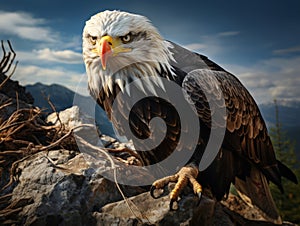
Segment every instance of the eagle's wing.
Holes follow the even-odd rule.
[[[222,180],[209,178],[212,188],[218,196],[222,197],[224,192],[228,191],[231,182],[235,183],[236,188],[243,194],[249,197],[255,205],[262,209],[264,213],[276,222],[281,222],[275,203],[272,198],[268,185],[269,180],[277,185],[282,191],[281,178],[282,174],[295,182],[297,181],[292,172],[290,171],[286,173],[280,172],[280,168],[281,163],[278,165],[266,126],[257,105],[252,97],[246,89],[235,76],[227,72],[204,56],[193,53],[173,43],[174,48],[173,53],[176,61],[173,64],[178,74],[183,75],[182,84],[183,89],[185,89],[196,108],[201,122],[213,130],[213,125],[222,126],[220,123],[212,122],[212,119],[222,119],[223,115],[215,116],[216,114],[220,114],[220,109],[226,107],[226,130],[224,140],[219,154],[216,159],[208,169],[209,174],[214,173],[218,175],[223,175]],[[220,98],[220,89],[222,93]],[[223,97],[223,101],[219,100]]]
[[[204,69],[188,74],[183,81],[183,87],[188,93],[195,104],[201,122],[211,128],[211,134],[214,133],[214,127],[222,126],[222,114],[216,117],[215,114],[220,114],[220,110],[226,106],[227,117],[226,130],[223,143],[216,159],[207,170],[208,174],[223,175],[222,180],[214,179],[207,179],[218,199],[228,192],[231,183],[234,183],[239,192],[249,197],[253,204],[259,207],[266,214],[277,222],[280,222],[279,215],[268,186],[268,180],[271,180],[281,188],[281,177],[270,139],[267,134],[266,127],[254,102],[241,84],[227,72]],[[223,91],[223,103],[218,97],[217,86]],[[204,150],[210,152],[215,151],[208,148]],[[215,78],[215,80],[211,78],[212,74]],[[221,121],[216,123],[214,119]]]
[[[260,168],[267,178],[273,182],[281,188],[280,174],[272,145],[268,133],[267,128],[256,103],[247,90],[235,76],[227,72],[204,56],[193,53],[177,45],[173,44],[174,48],[173,52],[176,62],[172,63],[177,69],[183,71],[181,74],[186,73],[182,82],[182,86],[189,95],[195,105],[198,114],[201,121],[210,127],[211,123],[211,118],[213,114],[218,114],[218,109],[210,109],[210,106],[216,106],[221,109],[225,103],[227,120],[226,133],[223,144],[223,147],[235,152],[241,157]],[[221,90],[223,101],[220,100],[218,89]],[[211,100],[215,104],[209,103]]]

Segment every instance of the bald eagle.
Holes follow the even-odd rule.
[[[145,151],[137,150],[144,165],[151,165],[159,163],[170,156],[179,143],[180,137],[183,133],[194,134],[193,130],[182,121],[173,104],[154,94],[141,99],[138,103],[131,105],[121,101],[116,108],[112,108],[118,95],[126,93],[130,98],[137,94],[130,92],[130,84],[136,82],[136,86],[141,93],[145,93],[145,89],[154,90],[158,87],[165,89],[164,85],[159,78],[172,82],[179,86],[186,95],[186,99],[194,105],[197,117],[200,132],[197,138],[197,144],[189,158],[177,173],[153,182],[150,195],[155,196],[156,189],[162,188],[171,181],[177,183],[174,189],[170,194],[170,207],[172,208],[184,186],[191,184],[195,193],[201,197],[202,187],[209,188],[216,199],[220,200],[227,196],[231,183],[243,195],[250,198],[251,202],[262,210],[268,218],[280,224],[281,220],[271,195],[268,184],[272,181],[282,192],[281,176],[285,177],[297,184],[297,179],[290,169],[276,159],[273,147],[264,121],[256,103],[250,94],[237,78],[204,56],[190,51],[174,43],[164,40],[157,30],[146,17],[126,12],[116,11],[104,11],[93,16],[87,21],[83,31],[83,56],[88,78],[88,87],[91,94],[105,111],[116,127],[120,127],[120,121],[126,121],[130,126],[131,132],[141,140],[151,137],[149,126],[151,119],[158,117],[165,121],[165,136],[157,146]],[[213,96],[217,95],[214,89],[221,90],[223,100],[214,106],[224,107],[226,113],[223,139],[211,164],[205,170],[199,170],[199,164],[203,156],[213,128],[212,117],[219,108],[211,109],[207,93]],[[143,85],[137,81],[151,77],[155,79]],[[132,108],[129,115],[124,113],[130,105]],[[113,117],[115,111],[119,112],[118,117]],[[213,74],[216,79],[210,79],[209,74]],[[181,152],[185,150],[185,146],[181,146]],[[198,73],[190,73],[196,69]],[[213,102],[218,102],[217,96]]]

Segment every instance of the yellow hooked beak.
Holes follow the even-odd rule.
[[[108,36],[104,36],[97,40],[96,43],[95,47],[92,51],[96,53],[100,56],[103,70],[106,70],[107,60],[110,56],[115,56],[119,54],[120,53],[128,52],[132,50],[131,49],[122,47],[123,42],[119,39],[121,38],[114,38],[110,36],[106,35]]]

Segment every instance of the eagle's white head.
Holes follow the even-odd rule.
[[[152,25],[146,17],[130,13],[117,11],[104,11],[93,16],[87,21],[83,31],[83,56],[88,77],[89,88],[93,96],[96,97],[103,87],[106,94],[112,93],[113,85],[117,84],[123,92],[126,84],[135,79],[145,76],[155,76],[162,71],[171,72],[171,67],[170,62],[173,58],[169,48],[172,47],[170,43],[165,41],[158,32],[156,28]]]

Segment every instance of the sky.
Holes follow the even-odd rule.
[[[46,84],[60,84],[86,95],[86,83],[81,81],[86,81],[85,69],[82,58],[81,37],[85,21],[98,12],[108,9],[122,10],[144,15],[149,18],[165,39],[170,40],[184,46],[189,49],[205,55],[228,71],[236,75],[250,92],[259,104],[263,103],[272,102],[274,98],[287,102],[300,101],[300,0],[272,1],[262,0],[242,1],[181,1],[135,0],[131,1],[121,0],[110,1],[92,0],[83,1],[79,0],[68,1],[54,0],[13,0],[5,1],[1,0],[0,5],[0,40],[10,40],[16,53],[19,63],[13,79],[18,81],[23,85],[39,82]]]

